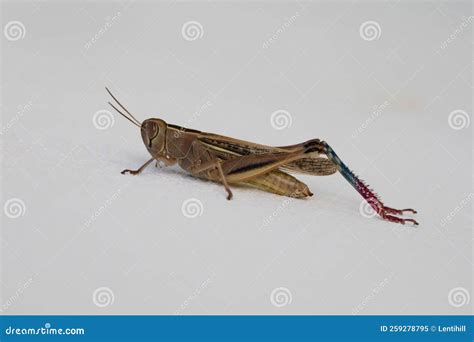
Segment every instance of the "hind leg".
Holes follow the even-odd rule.
[[[231,159],[225,160],[219,159],[215,153],[206,146],[199,142],[194,142],[191,147],[186,157],[179,161],[180,166],[195,176],[222,182],[228,192],[228,200],[232,197],[229,186],[229,184],[241,184],[247,182],[251,182],[256,179],[277,170],[280,167],[285,164],[305,157],[312,152],[313,146],[308,147],[304,146],[294,151],[269,153],[254,155],[237,156]],[[270,178],[264,178],[263,186],[278,191],[282,191],[284,180],[287,180],[287,185],[292,185],[291,191],[285,190],[288,193],[292,193],[296,197],[305,197],[311,194],[307,186],[288,175],[286,179],[281,176],[278,180],[282,183],[278,186],[273,185]]]
[[[304,198],[309,196],[313,196],[313,194],[309,189],[307,185],[294,177],[280,170],[275,170],[268,173],[246,181],[241,183],[243,184],[257,188],[261,190],[284,196],[295,198]]]
[[[345,165],[330,146],[326,142],[321,142],[324,146],[325,152],[330,160],[334,162],[339,171],[343,176],[360,194],[369,204],[383,219],[388,221],[403,224],[410,222],[414,225],[418,225],[418,223],[415,219],[398,217],[392,215],[402,215],[406,212],[417,214],[416,210],[410,208],[406,209],[396,209],[386,206],[376,194],[358,177]]]

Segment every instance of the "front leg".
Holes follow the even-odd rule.
[[[152,158],[149,160],[138,169],[136,170],[124,169],[126,170],[121,171],[121,174],[124,174],[129,173],[133,175],[137,175],[141,173],[153,160],[162,161],[168,166],[174,165],[176,162],[176,161],[170,158],[166,157],[160,157],[156,158]]]
[[[149,160],[138,169],[136,170],[124,169],[126,170],[121,171],[121,174],[124,174],[129,173],[133,175],[137,175],[141,173],[154,159],[155,158],[152,158]]]

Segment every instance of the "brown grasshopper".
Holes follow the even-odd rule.
[[[320,176],[333,174],[338,170],[344,177],[382,218],[389,221],[404,224],[408,222],[418,225],[415,219],[395,217],[406,212],[417,213],[412,209],[395,209],[385,206],[379,197],[342,162],[332,148],[325,142],[319,139],[314,139],[295,145],[274,147],[236,139],[216,134],[208,133],[169,124],[158,118],[147,119],[141,123],[114,97],[110,91],[106,88],[108,92],[125,113],[121,112],[117,107],[108,102],[118,113],[140,128],[143,141],[152,158],[136,170],[123,169],[122,174],[130,173],[136,175],[142,172],[152,161],[161,162],[168,166],[177,164],[183,169],[196,177],[222,183],[228,195],[228,201],[233,195],[229,184],[246,185],[277,194],[297,198],[304,198],[313,195],[307,185],[286,172],[300,173]]]

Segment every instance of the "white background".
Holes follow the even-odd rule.
[[[23,4],[2,2],[2,30],[11,21],[22,22],[24,37],[15,41],[5,32],[1,38],[2,94],[2,207],[13,197],[25,203],[17,219],[2,213],[1,278],[3,312],[10,314],[469,314],[472,306],[472,123],[447,120],[454,110],[467,120],[472,118],[472,17],[471,2],[348,2],[156,3],[142,1],[101,3],[71,2],[66,5],[51,1]],[[295,144],[311,138],[325,138],[341,158],[377,191],[388,206],[417,208],[420,227],[403,226],[360,215],[361,198],[339,174],[328,177],[301,177],[316,195],[311,199],[289,201],[285,198],[251,189],[234,188],[234,200],[227,201],[222,186],[194,179],[176,168],[149,168],[138,177],[120,175],[123,168],[137,168],[149,158],[137,128],[113,112],[113,123],[100,130],[92,118],[97,111],[109,109],[105,85],[141,120],[157,116],[171,123],[273,145]],[[200,217],[186,218],[182,211],[183,202],[194,197],[203,205]],[[279,131],[272,126],[271,115],[279,109],[289,112],[292,124]],[[182,25],[195,20],[203,27],[197,40],[184,40]],[[377,22],[375,37],[361,35],[360,26],[367,21]],[[387,101],[384,110],[373,111]]]

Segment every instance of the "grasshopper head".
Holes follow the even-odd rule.
[[[108,88],[106,88],[107,91],[116,102],[125,112],[123,112],[110,102],[109,103],[118,113],[128,120],[133,124],[141,129],[141,133],[143,141],[151,155],[155,157],[165,154],[166,140],[165,141],[167,128],[168,126],[166,122],[160,119],[153,118],[145,120],[141,123],[118,101]]]
[[[167,123],[160,119],[151,118],[144,121],[141,126],[141,133],[143,141],[146,146],[148,150],[152,155],[161,154],[165,149],[165,140],[167,127]]]

